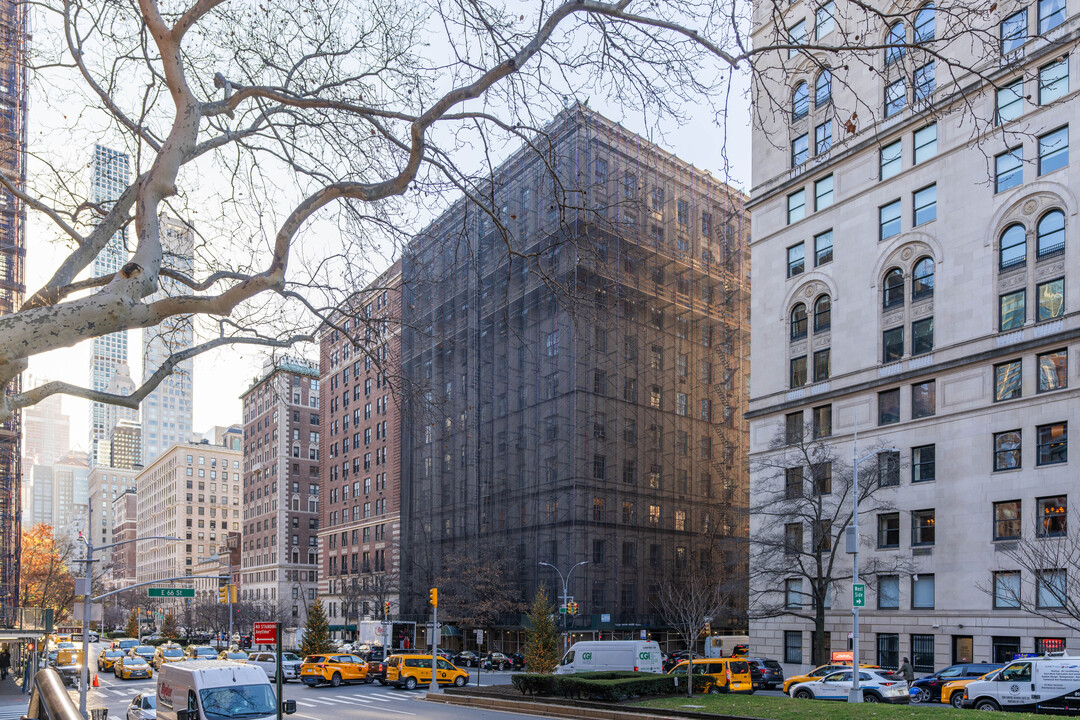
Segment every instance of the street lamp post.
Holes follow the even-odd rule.
[[[871,458],[876,457],[882,452],[894,452],[896,448],[888,448],[874,451],[859,459],[857,447],[858,440],[857,417],[855,421],[853,440],[853,513],[851,530],[853,555],[852,598],[853,629],[852,640],[853,660],[852,658],[853,684],[848,697],[848,703],[861,703],[863,699],[863,693],[860,686],[859,625],[859,608],[854,601],[854,586],[859,583],[858,564],[859,543],[858,524],[859,510],[858,506],[859,497],[858,469],[860,464]]]
[[[220,566],[228,568],[228,582],[226,587],[227,593],[229,616],[229,627],[227,645],[227,650],[231,647],[233,634],[233,610],[232,579],[233,567],[231,563],[231,555],[229,564],[221,560],[220,553],[215,553],[207,557],[202,557],[198,558],[198,565],[207,564],[213,562],[217,562]]]
[[[578,567],[589,563],[587,561],[581,561],[574,565],[565,576],[556,566],[550,563],[542,562],[537,563],[541,566],[545,566],[555,570],[558,574],[562,583],[563,590],[561,598],[562,607],[565,609],[569,601],[568,587],[570,578],[573,572]],[[564,655],[568,649],[567,618],[568,610],[561,613],[563,617]]]

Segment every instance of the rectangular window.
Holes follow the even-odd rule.
[[[1037,454],[1035,463],[1040,466],[1067,462],[1067,422],[1061,422],[1039,426],[1036,429]]]
[[[878,425],[884,425],[891,424],[899,422],[900,416],[900,391],[898,387],[894,389],[885,391],[878,393]]]
[[[1066,570],[1040,570],[1037,576],[1036,605],[1041,608],[1063,608],[1068,600],[1068,594],[1066,586]]]
[[[903,78],[886,85],[884,97],[884,113],[886,118],[891,117],[903,110],[906,104],[906,84]]]
[[[802,274],[805,268],[805,253],[804,244],[800,242],[796,245],[792,246],[787,249],[787,277],[793,277]]]
[[[805,385],[807,381],[807,359],[805,355],[790,359],[790,388],[796,388],[801,387]]]
[[[913,193],[913,213],[914,225],[917,226],[936,219],[936,184],[925,188],[918,190]]]
[[[936,479],[936,445],[931,444],[912,448],[912,470],[911,479],[913,483],[933,481]]]
[[[899,609],[899,576],[895,575],[886,575],[878,577],[878,609]]]
[[[917,102],[928,99],[933,93],[935,88],[935,66],[933,60],[915,69],[913,77],[913,101]]]
[[[1013,571],[993,572],[993,608],[998,609],[1014,609],[1020,606],[1021,577],[1019,572]]]
[[[1026,314],[1026,290],[1021,290],[999,296],[999,331],[1006,331],[1020,328],[1025,324]]]
[[[912,609],[932,609],[935,605],[935,576],[931,574],[920,573],[912,575]]]
[[[1001,23],[1000,31],[1001,35],[1001,51],[1004,56],[1020,48],[1027,39],[1027,10],[1022,10],[1005,18]]]
[[[795,499],[803,496],[803,471],[800,465],[795,467],[785,468],[785,497],[788,499]]]
[[[1067,349],[1040,354],[1037,357],[1038,392],[1046,392],[1067,388]]]
[[[802,581],[799,579],[789,579],[785,581],[785,606],[788,608],[800,608],[803,604]]]
[[[1010,540],[1020,538],[1022,526],[1021,517],[1021,500],[1012,500],[993,503],[993,540]]]
[[[1068,55],[1044,66],[1039,69],[1039,105],[1047,105],[1066,95],[1069,90],[1069,70]]]
[[[898,199],[879,208],[879,240],[885,240],[901,233],[901,201]]]
[[[902,141],[898,140],[880,149],[879,157],[880,179],[885,180],[898,174],[902,169]]]
[[[808,134],[805,133],[796,137],[792,140],[791,159],[791,163],[793,168],[803,164],[807,161],[809,153],[809,145]]]
[[[1068,133],[1068,125],[1038,137],[1038,171],[1040,176],[1068,165],[1068,146],[1069,142]]]
[[[832,124],[831,120],[827,120],[815,126],[814,134],[815,144],[815,155],[822,155],[826,153],[830,150],[832,142]]]
[[[802,631],[784,631],[784,654],[786,663],[801,664],[803,661],[803,635]]]
[[[996,156],[995,157],[995,192],[999,193],[1020,185],[1023,180],[1023,153],[1022,146],[1018,146]]]
[[[1063,23],[1066,15],[1066,0],[1038,0],[1038,30],[1039,34],[1044,34]]]
[[[1037,533],[1038,537],[1064,537],[1067,533],[1067,496],[1056,496],[1039,498],[1036,503]]]
[[[801,523],[790,523],[785,525],[785,530],[784,551],[786,555],[796,555],[802,552],[803,544],[803,527]]]
[[[899,471],[900,467],[900,457],[898,451],[884,451],[877,453],[878,475],[878,484],[883,487],[896,486],[900,483]]]
[[[814,407],[812,411],[813,423],[813,434],[815,438],[829,437],[832,433],[832,405]]]
[[[819,211],[825,209],[833,204],[834,190],[834,179],[833,174],[814,182],[815,194],[815,210]]]
[[[788,224],[801,220],[805,217],[805,190],[800,190],[787,196],[787,210]]]
[[[785,417],[785,439],[789,444],[793,444],[801,442],[803,437],[803,412],[788,413]]]
[[[934,545],[935,541],[935,513],[934,509],[924,510],[912,511],[912,546],[921,546]]]
[[[815,13],[815,39],[819,40],[824,37],[835,28],[835,19],[834,15],[835,9],[833,0],[829,0],[818,7]],[[1063,6],[1065,0],[1061,0]]]
[[[1022,435],[1021,430],[1017,429],[993,434],[994,471],[1017,469],[1021,467]]]
[[[881,549],[895,548],[899,547],[900,537],[900,522],[899,513],[895,512],[878,514],[878,526],[877,547]]]
[[[934,334],[933,317],[916,321],[912,323],[912,355],[915,356],[926,354],[932,352],[934,344]]]
[[[829,230],[814,236],[815,258],[815,266],[820,266],[832,261],[833,257],[833,230]]]
[[[826,380],[830,377],[830,349],[826,349],[815,351],[813,355],[813,381],[818,382]]]
[[[805,19],[797,23],[789,29],[789,45],[793,46],[804,45],[807,39],[807,29]],[[795,46],[788,49],[788,57],[792,58],[799,52]]]
[[[1024,106],[1024,81],[1021,77],[1000,88],[996,93],[996,124],[1003,124],[1019,117],[1023,114]]]
[[[914,163],[919,164],[937,155],[937,128],[936,123],[924,127],[914,132]]]
[[[887,330],[883,332],[883,349],[882,362],[887,363],[894,362],[901,359],[903,355],[904,345],[904,329],[903,326]]]
[[[911,637],[911,656],[913,669],[917,672],[926,672],[930,673],[934,671],[934,640],[935,636],[931,634],[913,634]]]
[[[1036,320],[1040,322],[1057,318],[1063,316],[1064,302],[1064,280],[1061,278],[1036,285],[1036,294],[1038,303]]]
[[[899,666],[899,635],[891,633],[877,633],[877,664],[882,667],[891,668]]]
[[[1002,401],[1021,397],[1022,389],[1021,385],[1022,361],[1018,359],[994,366],[994,373],[995,401]]]
[[[832,466],[832,462],[816,463],[811,468],[811,473],[815,495],[826,495],[831,494]]]
[[[934,380],[930,380],[912,385],[912,418],[915,419],[934,415],[936,411],[936,384]]]

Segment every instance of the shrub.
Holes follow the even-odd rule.
[[[676,688],[672,675],[634,672],[589,672],[566,675],[518,674],[511,677],[512,685],[524,694],[537,695],[552,695],[575,699],[602,701],[620,701],[636,697],[673,694]],[[708,682],[707,678],[695,678],[695,690],[703,690]]]

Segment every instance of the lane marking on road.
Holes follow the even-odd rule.
[[[383,697],[376,695],[371,695],[370,699],[381,702],[392,702],[396,698]]]
[[[299,706],[312,708],[317,707],[315,704],[304,701],[301,701],[297,700],[296,703]]]
[[[335,697],[329,697],[324,699],[329,702],[348,704],[352,704],[352,699],[341,698]]]
[[[330,705],[334,704],[324,699],[317,699],[311,698],[310,701],[311,702],[324,705]]]

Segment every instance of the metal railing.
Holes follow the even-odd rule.
[[[77,707],[71,698],[59,673],[51,668],[46,668],[37,672],[34,678],[28,709],[25,717],[34,720],[84,720]]]

